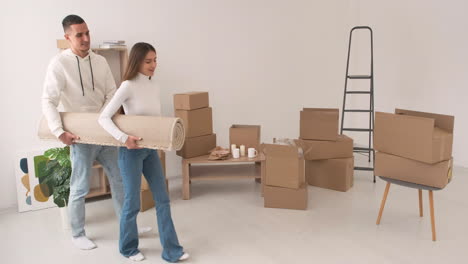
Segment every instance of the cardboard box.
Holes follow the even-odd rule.
[[[304,182],[298,189],[293,189],[280,187],[268,186],[264,186],[264,207],[271,208],[296,209],[299,210],[307,210],[308,195],[307,190],[307,186]]]
[[[69,42],[65,39],[57,39],[57,48],[62,49],[66,49],[70,48],[70,46]]]
[[[155,205],[154,198],[153,200],[152,194],[150,190],[141,190],[140,195],[140,212],[143,212],[154,207]]]
[[[186,92],[188,93],[174,94],[174,109],[181,110],[194,110],[196,109],[209,107],[209,97],[208,92]]]
[[[305,166],[306,176],[308,184],[314,186],[333,190],[345,192],[350,189],[353,185],[354,165],[354,158],[346,158],[342,159],[335,159],[321,160],[307,161]]]
[[[185,133],[186,138],[196,137],[200,136],[213,134],[212,115],[212,108],[208,107],[209,108],[204,108],[193,110],[175,110],[175,116],[180,118],[184,121]]]
[[[296,144],[302,148],[304,153],[304,160],[320,160],[327,159],[346,158],[353,157],[353,139],[352,139],[345,135],[339,135],[336,141],[312,140],[304,140],[300,139],[296,140]]]
[[[161,150],[157,150],[157,152],[159,156],[163,171],[164,174],[166,178],[167,176],[166,175],[165,152]],[[150,190],[148,183],[142,174],[141,185],[141,190]],[[168,184],[167,179],[166,180],[166,185]]]
[[[375,158],[375,175],[418,184],[439,188],[444,188],[450,181],[452,177],[453,160],[451,159],[433,164],[429,164],[388,154],[387,153],[377,152]]]
[[[246,145],[246,150],[249,148],[254,148],[259,151],[260,142],[261,138],[261,127],[258,125],[243,125],[235,124],[231,126],[229,131],[230,145],[234,144],[238,147],[241,145]]]
[[[302,155],[302,150],[296,146],[292,145],[266,144],[262,144],[262,149],[265,155],[266,161],[265,185],[297,189],[305,183],[304,164],[304,159]]]
[[[206,155],[210,153],[216,146],[216,134],[212,134],[204,136],[197,137],[187,138],[182,149],[176,152],[177,155],[185,158],[189,158]]]
[[[454,117],[452,116],[412,111],[396,109],[395,114],[379,112],[376,112],[375,123],[374,148],[378,151],[431,164],[450,159],[452,155]]]
[[[338,109],[324,108],[304,108],[300,113],[300,139],[323,140],[330,140],[335,141],[338,137],[338,129],[339,111]]]

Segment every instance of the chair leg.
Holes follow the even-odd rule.
[[[380,223],[381,218],[384,208],[385,204],[389,190],[390,186],[390,183],[387,183],[384,194],[383,198],[381,202],[381,205],[378,217],[376,223],[378,226]]]
[[[435,222],[434,209],[433,192],[432,190],[429,190],[429,194],[430,210],[431,217],[432,235],[432,240],[435,241],[436,241],[436,235]]]
[[[420,189],[418,190],[419,198],[419,209],[420,217],[423,217],[423,205],[422,194],[422,190]]]

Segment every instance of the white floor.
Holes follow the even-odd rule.
[[[443,190],[434,193],[437,234],[438,242],[432,242],[428,202],[428,193],[424,191],[424,218],[419,217],[417,190],[392,185],[380,226],[375,223],[385,183],[378,179],[374,185],[368,172],[356,172],[354,188],[344,193],[309,186],[309,206],[307,211],[264,208],[259,185],[252,180],[197,182],[192,183],[192,199],[187,201],[181,199],[181,177],[170,180],[170,193],[172,200],[172,212],[180,242],[191,255],[191,259],[184,263],[282,263],[436,263],[468,263],[468,200],[465,195],[468,184],[467,169],[455,168],[453,181]],[[98,244],[98,248],[90,251],[81,251],[73,247],[68,233],[62,230],[58,208],[18,214],[14,209],[0,213],[0,243],[1,263],[43,263],[47,264],[62,263],[131,263],[118,252],[118,227],[110,198],[87,203],[87,234]],[[165,263],[160,257],[161,249],[156,229],[154,208],[139,215],[138,224],[153,227],[154,231],[140,238],[140,248],[147,258],[143,263]]]

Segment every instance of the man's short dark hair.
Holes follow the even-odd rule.
[[[72,14],[67,16],[63,19],[62,24],[64,32],[66,32],[69,28],[72,25],[77,24],[81,24],[86,22],[79,16],[75,15]]]

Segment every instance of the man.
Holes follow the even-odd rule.
[[[99,112],[109,101],[117,89],[109,66],[105,58],[92,52],[90,48],[90,33],[86,23],[80,16],[70,15],[63,19],[62,23],[66,38],[71,48],[64,51],[54,57],[49,65],[46,75],[42,99],[42,110],[48,122],[49,127],[53,134],[65,144],[71,146],[70,150],[72,166],[72,173],[70,183],[70,194],[68,206],[72,235],[73,244],[84,251],[97,247],[86,235],[84,227],[85,221],[85,196],[89,193],[91,170],[94,161],[97,160],[104,168],[110,184],[115,212],[119,219],[124,196],[122,180],[117,163],[118,157],[118,151],[117,147],[82,144],[75,144],[74,140],[79,139],[79,135],[75,135],[67,131],[64,131],[58,109],[59,102],[65,112]]]

